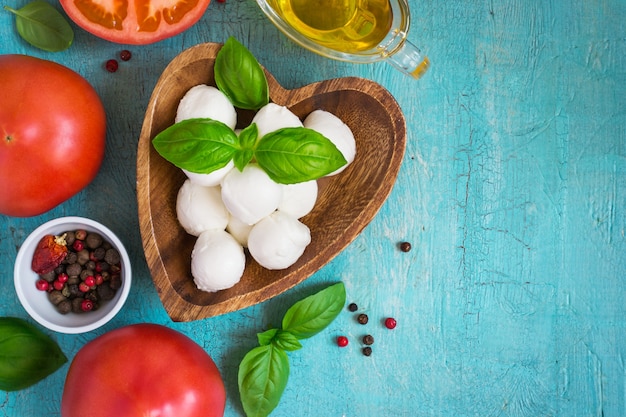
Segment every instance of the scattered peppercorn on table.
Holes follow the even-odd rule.
[[[290,377],[274,416],[621,416],[626,415],[623,359],[626,354],[626,79],[626,6],[622,0],[608,0],[600,4],[510,1],[495,3],[409,1],[413,20],[408,39],[423,46],[433,65],[421,80],[411,80],[385,63],[361,65],[329,60],[297,46],[275,28],[252,0],[213,1],[200,21],[182,34],[147,46],[121,45],[102,40],[72,24],[75,34],[72,46],[60,52],[44,52],[19,38],[13,13],[0,13],[0,54],[25,54],[61,63],[85,77],[100,95],[108,118],[105,160],[95,180],[80,193],[43,215],[21,218],[0,215],[0,315],[27,319],[56,341],[69,361],[48,377],[24,390],[6,393],[0,407],[2,415],[26,417],[59,416],[65,378],[72,358],[84,344],[107,332],[129,324],[149,322],[168,326],[192,338],[212,356],[223,377],[227,396],[225,416],[245,416],[238,393],[238,368],[245,354],[258,344],[256,333],[278,326],[290,305],[332,283],[344,282],[347,296],[345,308],[324,331],[302,342],[303,349],[289,351]],[[332,78],[359,76],[378,82],[396,98],[407,120],[406,153],[395,187],[377,216],[345,250],[310,278],[277,297],[239,311],[190,322],[174,322],[168,317],[151,279],[142,248],[135,190],[137,143],[150,94],[165,66],[184,49],[203,42],[223,42],[231,35],[240,40],[286,89]],[[22,308],[12,286],[16,253],[29,233],[49,219],[77,214],[103,223],[119,236],[129,253],[134,274],[130,296],[117,316],[101,328],[78,335],[57,333],[37,325]],[[0,115],[1,146],[10,146]],[[16,0],[9,5],[16,10],[28,1]],[[19,181],[19,173],[1,181]],[[3,97],[17,105],[20,97]]]

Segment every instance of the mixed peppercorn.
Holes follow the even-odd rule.
[[[113,73],[117,71],[119,67],[119,63],[117,59],[111,58],[105,62],[105,69],[109,72]],[[128,50],[124,50],[120,51],[119,56],[119,58],[123,61],[128,61],[132,58],[132,53]]]
[[[374,338],[371,334],[367,334],[362,337],[362,344],[364,345],[361,350],[364,356],[370,356],[372,353],[372,347],[370,346],[374,344]],[[369,318],[367,314],[363,313],[359,313],[356,317],[356,321],[361,325],[365,325],[369,322]],[[389,317],[384,320],[384,324],[386,328],[390,329],[394,329],[396,327],[397,323],[395,319],[391,317]],[[336,342],[339,347],[346,347],[349,343],[349,339],[345,336],[342,335],[337,337]],[[358,305],[355,303],[350,303],[348,306],[348,310],[353,313],[358,311]]]
[[[121,271],[121,261],[119,252],[98,233],[84,230],[66,231],[58,236],[47,235],[42,238],[34,252],[31,268],[39,275],[35,285],[41,291],[47,292],[49,300],[61,314],[86,312],[97,310],[101,303],[112,299],[122,284]]]

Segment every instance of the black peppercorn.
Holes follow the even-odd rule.
[[[56,279],[56,274],[54,270],[42,275],[41,273],[40,278],[41,278],[51,283],[52,282]]]
[[[374,338],[373,336],[368,334],[369,335],[365,335],[362,340],[365,345],[372,345],[374,342]]]
[[[106,251],[103,247],[99,247],[95,249],[94,248],[93,255],[92,253],[93,258],[99,261],[103,260],[105,255]]]
[[[119,252],[115,249],[111,248],[106,251],[104,259],[105,261],[106,262],[112,265],[118,264],[120,261],[120,256]]]
[[[66,298],[62,293],[62,292],[58,290],[55,290],[48,293],[48,297],[51,303],[56,306],[57,305],[63,301],[67,299]]]
[[[111,285],[99,285],[96,290],[99,298],[104,301],[112,300],[115,295],[115,291],[109,286]]]
[[[360,324],[364,324],[363,325],[368,323],[368,316],[365,314],[363,313],[358,315],[357,320]]]
[[[372,348],[368,346],[366,348],[365,346],[362,350],[363,355],[368,356],[370,356],[372,353]]]
[[[78,276],[82,273],[82,268],[80,264],[76,263],[72,263],[72,264],[67,265],[66,272],[70,277],[74,276]]]
[[[81,297],[75,297],[77,298],[73,298],[71,302],[72,304],[72,312],[75,313],[82,313],[83,311],[81,307],[81,305],[84,299]]]
[[[95,249],[101,246],[103,241],[102,236],[97,233],[93,232],[91,232],[86,236],[85,241],[87,247],[91,249]]]
[[[411,249],[411,244],[408,242],[401,242],[399,246],[400,246],[400,250],[403,252],[409,252]]]
[[[69,313],[72,309],[72,302],[67,299],[65,299],[55,306],[60,314],[65,314]]]
[[[357,311],[358,307],[356,303],[350,303],[348,307],[349,311],[353,312]]]
[[[79,265],[84,265],[88,262],[90,257],[89,255],[89,251],[85,249],[84,249],[77,253],[77,263],[81,264]]]
[[[75,232],[73,231],[67,231],[69,232],[65,232],[65,240],[66,244],[68,247],[72,245],[74,243],[75,239]]]
[[[121,279],[120,275],[112,275],[109,283],[110,287],[114,290],[116,290],[120,288],[121,286]]]

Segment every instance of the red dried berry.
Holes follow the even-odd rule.
[[[389,329],[393,329],[396,327],[397,323],[395,319],[390,317],[385,320],[385,326]]]
[[[59,281],[60,280],[56,280],[53,282],[53,286],[55,290],[57,290],[61,291],[65,285],[65,284]]]
[[[58,281],[62,283],[66,283],[68,281],[69,277],[67,274],[68,273],[61,273],[57,275],[57,281]]]
[[[101,274],[97,274],[94,276],[95,280],[95,284],[97,285],[101,285],[104,281],[103,276]]]
[[[132,55],[130,51],[128,50],[122,50],[120,53],[120,59],[123,61],[128,61],[131,59]]]
[[[77,252],[79,252],[83,250],[85,245],[84,242],[84,241],[76,239],[72,245],[73,250]]]
[[[89,291],[90,290],[90,286],[88,286],[85,282],[81,282],[78,287],[79,291],[80,291],[84,293]]]
[[[36,283],[36,288],[41,291],[47,291],[49,288],[49,282],[43,279],[39,279]]]
[[[84,283],[89,287],[94,287],[92,286],[96,285],[96,280],[93,275],[92,277],[91,275],[89,276],[88,276],[84,279]]]
[[[347,337],[343,336],[339,336],[338,338],[337,336],[337,344],[339,347],[343,347],[347,346],[349,342]]]
[[[82,311],[83,311],[87,312],[92,310],[94,306],[93,301],[89,300],[90,299],[86,299],[82,301],[81,306]]]
[[[119,64],[118,64],[117,60],[113,59],[108,59],[110,60],[106,61],[105,67],[107,71],[113,73],[117,71],[118,69]]]

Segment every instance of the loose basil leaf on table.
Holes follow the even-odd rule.
[[[269,103],[269,89],[265,73],[253,54],[233,37],[229,37],[216,56],[214,67],[215,82],[219,90],[226,95],[234,106],[243,109],[256,110]]]
[[[255,158],[264,171],[276,182],[286,184],[298,183],[317,179],[333,172],[347,163],[345,157],[329,139],[314,130],[300,127],[284,128],[265,134],[258,143],[255,152]]]
[[[284,317],[282,323],[283,330],[289,332],[294,335],[299,339],[303,339],[311,337],[326,328],[340,313],[345,303],[346,296],[345,287],[341,282],[328,287],[321,291],[304,299],[299,301],[289,308]]]
[[[241,400],[247,417],[264,417],[269,415],[278,404],[286,386],[289,374],[289,363],[286,351],[294,351],[303,347],[298,340],[308,338],[318,333],[328,326],[337,316],[345,304],[346,296],[344,283],[338,282],[296,303],[287,310],[282,322],[282,329],[273,328],[257,334],[260,346],[253,349],[246,354],[240,365],[238,375],[238,382]]]
[[[36,327],[22,319],[11,317],[0,317],[0,389],[7,391],[14,391],[26,388],[38,382],[54,372],[67,362],[67,358],[55,342]]]
[[[19,9],[14,9],[8,6],[4,6],[5,9],[16,15],[16,27],[19,34],[22,38],[32,45],[43,50],[54,52],[65,50],[72,44],[74,37],[73,29],[63,15],[52,5],[42,0],[36,0]]]
[[[243,407],[247,417],[266,417],[277,407],[288,380],[289,372],[289,361],[285,351],[271,344],[256,347],[246,354],[240,365],[238,375],[238,383]]]
[[[167,160],[180,168],[196,173],[210,173],[225,166],[233,157],[239,148],[238,139],[234,131],[222,122],[206,118],[208,119],[187,119],[173,125],[156,135],[152,142],[157,152]]]

